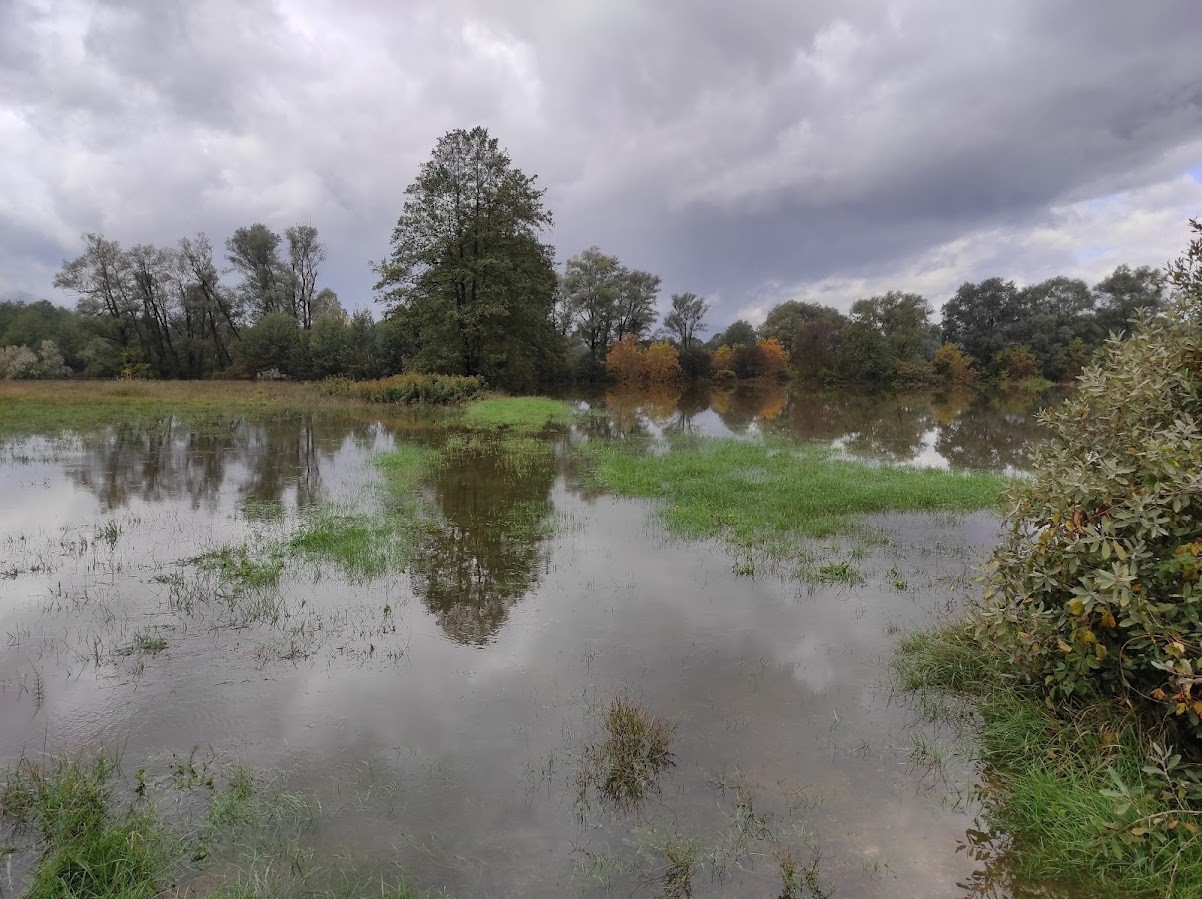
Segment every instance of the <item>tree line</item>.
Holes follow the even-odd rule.
[[[937,322],[931,303],[919,294],[895,291],[855,301],[847,314],[820,304],[793,299],[771,309],[759,329],[739,320],[708,342],[711,349],[746,346],[758,340],[775,339],[787,350],[793,375],[808,381],[869,387],[915,387],[941,383],[966,384],[979,380],[1015,385],[1037,381],[1061,382],[1075,377],[1108,334],[1123,332],[1139,313],[1157,314],[1168,300],[1164,274],[1155,268],[1121,266],[1093,286],[1080,279],[1058,276],[1023,288],[1000,277],[964,283],[942,308],[942,320]]]
[[[1158,310],[1164,301],[1164,282],[1157,269],[1121,267],[1094,286],[1063,276],[1022,288],[1000,277],[962,285],[936,322],[930,301],[914,293],[893,292],[855,302],[848,313],[798,299],[774,307],[758,329],[741,319],[703,343],[710,305],[690,291],[670,296],[668,313],[659,319],[661,278],[592,247],[570,258],[559,273],[546,234],[553,220],[536,177],[524,174],[483,127],[444,134],[407,189],[387,258],[373,264],[380,318],[364,308],[349,316],[333,291],[320,285],[326,249],[313,225],[295,225],[277,233],[261,223],[236,229],[218,254],[204,233],[169,246],[122,246],[98,234],[86,234],[82,255],[64,263],[53,284],[78,299],[74,312],[46,303],[0,302],[0,377],[197,377],[377,378],[406,371],[473,375],[496,387],[522,391],[579,380],[777,378],[787,372],[806,381],[876,388],[983,379],[1058,381],[1073,376],[1109,331],[1121,330],[1139,309]]]

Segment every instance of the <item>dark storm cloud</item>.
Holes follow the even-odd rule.
[[[440,132],[484,123],[548,189],[561,259],[595,243],[632,264],[662,273],[669,290],[700,290],[719,298],[718,319],[824,282],[914,284],[938,292],[959,278],[984,276],[986,263],[1022,280],[1060,259],[1065,270],[1106,219],[1087,205],[1092,199],[1131,191],[1121,224],[1131,253],[1176,246],[1195,194],[1155,190],[1202,160],[1202,83],[1196,76],[1202,12],[1192,0],[1147,4],[1026,1],[1001,4],[872,0],[863,3],[684,0],[374,2],[370,0],[17,2],[0,8],[0,136],[17,164],[0,176],[0,230],[32,235],[0,250],[0,288],[48,292],[49,283],[30,283],[77,249],[77,232],[97,229],[121,240],[169,242],[203,228],[219,243],[239,223],[313,221],[331,246],[327,278],[352,306],[370,296],[369,259],[382,257],[405,187]],[[1164,234],[1169,207],[1181,229]]]

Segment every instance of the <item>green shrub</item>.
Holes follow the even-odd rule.
[[[938,380],[934,365],[930,362],[923,360],[905,360],[894,363],[892,384],[895,388],[901,390],[917,390],[930,389]]]
[[[1174,718],[1193,739],[1202,738],[1202,413],[1202,335],[1202,239],[1198,239],[1174,271],[1178,297],[1165,318],[1140,320],[1129,339],[1110,339],[1082,375],[1075,395],[1043,417],[1054,436],[1034,456],[1031,478],[1015,487],[1008,503],[1006,536],[989,563],[986,597],[978,622],[982,639],[1004,647],[1011,670],[1061,700],[1093,694],[1118,697],[1141,713]]]
[[[713,383],[719,387],[732,386],[737,382],[738,378],[735,372],[728,369],[723,369],[715,372],[712,377]]]
[[[479,395],[485,388],[480,378],[451,375],[409,373],[396,375],[382,379],[356,382],[345,378],[332,378],[320,383],[319,390],[326,395],[345,397],[371,403],[390,404],[403,404],[448,405],[465,402]]]

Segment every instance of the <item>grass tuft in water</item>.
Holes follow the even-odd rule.
[[[856,568],[848,562],[831,563],[818,567],[817,572],[818,580],[823,583],[839,583],[851,586],[858,586],[866,582],[865,576]]]
[[[145,654],[156,655],[166,650],[167,646],[167,641],[162,635],[149,632],[138,632],[133,635],[131,646],[133,652]]]
[[[622,813],[633,810],[649,795],[658,792],[660,777],[676,764],[671,745],[675,732],[675,723],[656,715],[625,693],[618,693],[602,711],[601,722],[605,735],[604,739],[585,747],[576,776],[579,803],[582,808],[587,804],[589,792],[594,790]]]
[[[248,545],[222,547],[208,552],[193,560],[201,570],[215,572],[223,581],[243,590],[265,590],[277,586],[283,567],[283,562],[276,553],[270,552],[263,556],[253,555]]]

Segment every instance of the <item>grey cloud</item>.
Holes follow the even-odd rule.
[[[0,174],[0,224],[37,234],[20,249],[0,249],[0,286],[46,293],[49,285],[18,282],[49,263],[40,245],[72,250],[62,235],[99,227],[117,239],[168,241],[203,228],[218,242],[240,223],[313,220],[331,247],[328,279],[355,306],[370,296],[369,259],[382,257],[406,185],[440,132],[481,122],[492,129],[524,169],[540,174],[556,217],[555,241],[562,259],[595,242],[631,263],[663,274],[667,290],[693,289],[720,298],[719,319],[787,284],[903,272],[932,247],[987,229],[1028,230],[1048,221],[1051,207],[1160,183],[1197,164],[1202,151],[1202,84],[1195,75],[1202,16],[1193,0],[1135,4],[1031,0],[989,5],[940,0],[874,0],[864,3],[697,0],[464,1],[395,3],[376,0],[36,3],[18,0],[0,14],[0,111],[22,123],[15,145],[30,163],[23,174]],[[1047,262],[1016,249],[1005,275]]]

